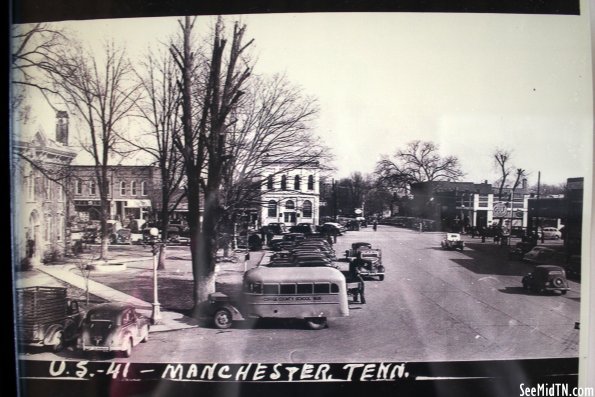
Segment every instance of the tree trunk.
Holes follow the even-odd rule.
[[[161,238],[163,243],[160,250],[158,261],[158,270],[165,270],[166,245],[167,244],[169,223],[169,213],[167,209],[167,203],[162,198],[162,205],[160,217],[161,217],[161,227],[162,233]],[[162,195],[165,197],[165,194]]]
[[[160,245],[160,249],[159,253],[157,270],[165,270],[165,262],[167,249],[167,245],[164,243]]]

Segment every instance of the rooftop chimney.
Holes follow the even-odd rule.
[[[65,111],[57,111],[56,116],[56,141],[60,143],[65,146],[68,146],[68,137],[69,133],[68,129],[69,119],[68,113]]]

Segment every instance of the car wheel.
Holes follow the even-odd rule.
[[[382,274],[383,275],[379,275],[379,281],[383,281],[384,279],[384,275]]]
[[[52,346],[53,353],[54,352],[60,352],[64,347],[64,334],[62,330],[55,332],[54,337],[54,339],[53,337],[55,343]]]
[[[523,282],[522,285],[523,285],[523,289],[527,290],[529,289],[529,285],[525,282]]]
[[[325,328],[327,325],[327,321],[326,317],[316,317],[314,318],[307,318],[306,320],[306,324],[310,329],[315,330],[319,330]]]
[[[561,290],[561,294],[564,295],[566,295],[567,291],[568,290]]]
[[[232,323],[232,316],[228,309],[221,308],[223,309],[219,309],[214,313],[213,320],[215,327],[221,329],[227,329],[231,327]]]
[[[128,338],[125,343],[122,353],[123,357],[129,358],[131,356],[132,352],[133,343],[132,338]]]

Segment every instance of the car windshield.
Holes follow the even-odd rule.
[[[117,313],[109,310],[97,310],[89,312],[88,316],[88,320],[91,321],[116,321],[117,317]]]

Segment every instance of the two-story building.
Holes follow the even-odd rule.
[[[68,247],[66,226],[69,215],[69,209],[66,189],[69,172],[69,165],[77,154],[68,144],[68,114],[60,110],[57,114],[55,139],[50,138],[40,127],[29,137],[22,133],[13,142],[12,212],[13,228],[13,262],[16,266],[33,267],[44,261],[52,261],[62,256]]]
[[[114,165],[108,167],[108,199],[110,203],[109,219],[119,220],[125,225],[132,219],[146,219],[153,212],[153,202],[159,193],[159,176],[158,169],[152,166],[132,165]],[[97,167],[90,165],[72,165],[71,170],[71,196],[73,207],[72,213],[78,222],[86,222],[100,219],[100,198],[96,175]]]
[[[289,226],[301,223],[318,224],[319,218],[319,179],[320,169],[318,161],[311,161],[298,164],[294,162],[274,161],[263,161],[263,180],[261,191],[261,200],[262,204],[261,215],[261,225],[266,225],[277,222],[284,223]]]

